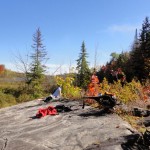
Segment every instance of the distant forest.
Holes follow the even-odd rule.
[[[135,35],[133,43],[129,52],[123,52],[120,54],[115,53],[115,52],[110,55],[112,56],[111,60],[99,70],[98,74],[100,77],[100,79],[103,79],[105,77],[110,80],[110,71],[112,70],[116,70],[119,68],[121,68],[125,74],[126,76],[127,81],[130,82],[133,78],[140,81],[140,82],[144,82],[148,79],[149,81],[150,77],[150,24],[149,19],[150,18],[146,17],[142,25],[142,27],[140,31],[138,32],[136,28],[135,33]]]

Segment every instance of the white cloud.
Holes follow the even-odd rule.
[[[72,72],[76,72],[76,68],[75,70],[76,66],[75,64],[74,66],[74,64],[70,66],[69,64],[47,64],[46,66],[48,67],[47,74],[53,75],[67,73]]]
[[[138,25],[129,25],[126,24],[122,25],[113,25],[109,27],[108,27],[107,31],[112,32],[125,32],[123,33],[127,32],[131,32],[135,31],[135,30],[140,28],[140,26]]]
[[[46,74],[50,75],[54,75],[67,73],[72,72],[76,72],[76,65],[74,64],[70,66],[69,64],[46,64],[47,68]],[[12,71],[22,72],[22,70],[17,69],[16,65],[12,63],[4,63],[6,69],[8,69]]]

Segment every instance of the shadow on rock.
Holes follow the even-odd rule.
[[[39,117],[35,115],[35,116],[28,117],[31,119],[39,119]]]
[[[150,116],[146,117],[144,117],[140,119],[137,123],[139,125],[144,125],[146,127],[150,127]]]
[[[91,110],[88,112],[83,113],[79,114],[79,116],[83,117],[96,116],[94,117],[105,116],[107,114],[113,113],[111,111],[103,109],[100,110]]]
[[[121,143],[121,148],[122,146],[123,150],[149,150],[150,148],[150,131],[146,130],[144,134],[142,135],[138,134],[134,134],[126,136],[125,139],[128,141],[126,142],[122,144]]]

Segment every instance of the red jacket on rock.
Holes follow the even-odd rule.
[[[52,106],[50,106],[46,108],[41,108],[39,109],[37,114],[35,115],[39,118],[44,117],[44,116],[49,115],[56,115],[57,114],[57,110]]]

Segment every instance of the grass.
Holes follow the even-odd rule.
[[[138,121],[144,118],[140,117],[133,116],[129,114],[130,115],[120,115],[123,119],[124,120],[128,122],[131,126],[139,132],[144,133],[146,130],[146,126],[145,128],[144,124],[140,125],[137,124]]]

